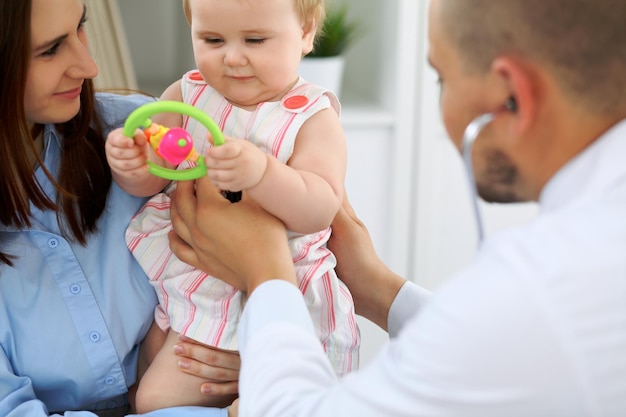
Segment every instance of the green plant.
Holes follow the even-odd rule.
[[[348,8],[346,4],[340,6],[328,7],[326,11],[326,16],[322,26],[321,33],[317,38],[312,52],[307,55],[307,57],[328,57],[340,55],[351,46],[359,32],[360,26],[357,22],[349,19],[347,14]]]

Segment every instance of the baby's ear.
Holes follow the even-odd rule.
[[[315,19],[311,19],[305,22],[302,28],[303,31],[302,36],[302,54],[303,56],[311,52],[313,49],[317,28],[317,22]]]

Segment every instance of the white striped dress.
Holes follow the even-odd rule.
[[[170,251],[167,235],[171,228],[169,212],[171,186],[166,192],[154,196],[137,214],[127,230],[126,239],[130,249],[148,275],[157,293],[162,311],[169,319],[169,324],[173,330],[206,344],[229,350],[237,350],[237,327],[245,301],[245,295],[221,281],[178,260]],[[297,133],[305,121],[320,110],[332,107],[339,113],[340,107],[335,95],[322,88],[300,80],[279,102],[261,102],[253,112],[235,107],[202,80],[197,71],[191,71],[184,75],[182,85],[183,101],[203,110],[213,118],[225,135],[250,141],[266,152],[286,163],[292,154]],[[356,322],[352,298],[346,286],[339,280],[334,271],[335,256],[325,247],[331,232],[329,228],[316,233],[305,235],[289,232],[289,242],[299,284],[322,344],[337,374],[342,375],[358,367],[360,336]],[[194,148],[203,155],[211,144],[206,139],[207,129],[195,119],[184,117],[183,126],[194,138]]]

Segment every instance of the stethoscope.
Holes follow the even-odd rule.
[[[484,225],[479,206],[479,197],[474,173],[472,155],[472,148],[477,137],[486,125],[494,119],[495,113],[485,113],[475,118],[465,129],[462,140],[462,151],[463,161],[466,169],[470,195],[477,228],[478,240],[479,245],[484,241]]]
[[[466,169],[471,201],[477,227],[478,241],[479,246],[483,242],[485,235],[483,221],[479,206],[479,197],[474,173],[472,157],[472,149],[476,139],[485,126],[495,118],[496,112],[489,112],[481,115],[472,120],[465,130],[462,139],[462,151],[463,161]],[[508,111],[515,112],[517,109],[516,100],[512,97],[506,102],[505,107]]]

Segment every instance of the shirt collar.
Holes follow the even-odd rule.
[[[542,191],[539,200],[542,212],[549,212],[576,201],[589,199],[602,193],[618,181],[623,181],[626,177],[626,164],[623,160],[626,156],[626,118],[614,126],[558,171],[548,182]]]

